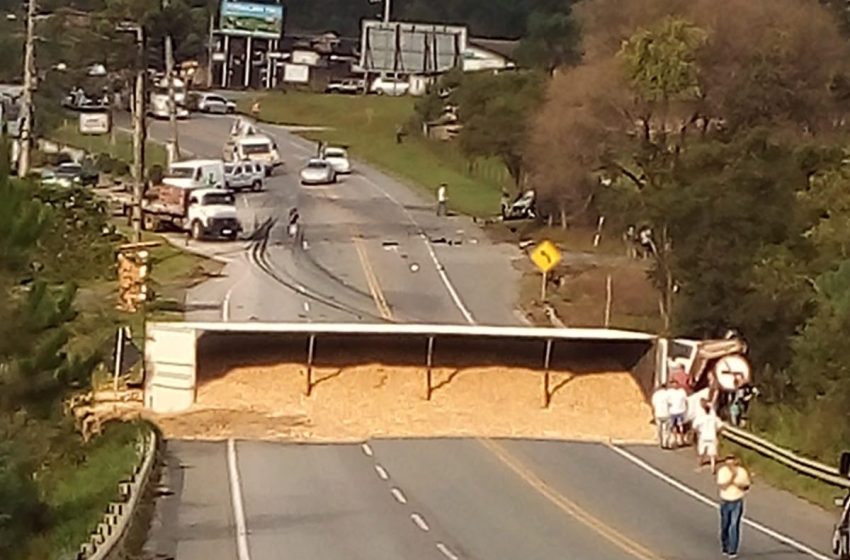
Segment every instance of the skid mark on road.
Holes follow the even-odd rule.
[[[620,534],[615,530],[558,492],[541,479],[528,467],[511,454],[502,446],[495,441],[481,439],[480,443],[491,452],[506,466],[548,500],[565,513],[595,532],[631,556],[643,560],[661,560],[660,556],[633,540]]]

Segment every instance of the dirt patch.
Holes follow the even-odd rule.
[[[543,373],[529,369],[497,367],[438,368],[433,371],[433,396],[427,401],[425,368],[399,365],[362,364],[349,367],[325,367],[314,369],[312,396],[306,397],[306,367],[293,363],[281,363],[255,366],[227,367],[199,384],[196,406],[186,414],[158,417],[156,421],[168,437],[215,439],[233,437],[303,441],[355,441],[379,437],[511,437],[592,440],[619,439],[633,441],[651,441],[653,434],[649,421],[651,415],[640,387],[628,372],[614,371],[574,374],[563,372],[551,375],[552,402],[548,410],[543,408]]]

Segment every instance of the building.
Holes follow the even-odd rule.
[[[496,39],[489,39],[470,37],[463,57],[463,72],[492,71],[498,71],[515,68],[516,64],[515,54],[520,41]]]

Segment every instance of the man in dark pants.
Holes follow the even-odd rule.
[[[719,490],[720,504],[721,538],[722,553],[729,558],[737,558],[740,539],[740,526],[743,514],[743,503],[746,492],[750,489],[751,481],[749,473],[741,464],[739,459],[733,456],[728,456],[717,470],[716,479]]]

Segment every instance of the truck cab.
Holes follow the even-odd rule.
[[[242,229],[238,220],[235,204],[235,197],[231,192],[219,189],[194,189],[189,195],[186,220],[189,225],[189,231],[193,239],[213,238],[235,240]]]
[[[225,145],[223,155],[226,162],[235,162],[248,161],[262,163],[265,167],[267,176],[271,175],[276,168],[282,165],[280,154],[277,145],[270,137],[260,134],[252,134],[252,135],[232,137]]]

